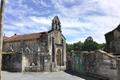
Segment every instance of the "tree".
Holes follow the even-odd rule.
[[[73,44],[73,50],[76,51],[81,51],[83,43],[80,41],[78,42]]]
[[[73,49],[76,53],[77,50],[77,52],[84,51],[92,51],[100,49],[105,50],[105,43],[101,44],[99,44],[93,40],[93,38],[91,36],[87,38],[83,44],[81,41],[71,44],[67,44],[67,48],[66,46],[67,50],[67,52],[71,52]]]
[[[91,36],[87,38],[84,43],[82,47],[82,50],[85,51],[93,51],[98,49],[98,43],[94,41],[93,42],[93,38]]]
[[[98,49],[101,49],[105,51],[106,49],[106,44],[104,43],[100,44],[98,44]]]
[[[66,44],[67,52],[72,52],[70,51],[74,49],[73,44]]]
[[[67,52],[71,52],[71,50],[77,51],[81,51],[83,43],[81,41],[71,44],[66,44],[67,46]]]

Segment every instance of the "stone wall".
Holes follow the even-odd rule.
[[[118,60],[117,61],[117,80],[120,80],[120,59]]]
[[[110,80],[120,80],[120,76],[119,78],[120,72],[120,60],[116,57],[110,54],[100,50],[96,51],[88,52],[86,51],[78,53],[77,54],[73,53],[68,57],[68,63],[67,68],[70,70],[72,70],[76,72],[83,73],[88,75],[92,74],[95,75],[99,76],[98,75],[102,77],[103,78],[108,78]]]
[[[120,39],[116,39],[118,40],[114,40],[110,42],[110,47],[111,53],[114,53],[114,55],[119,55],[120,53]]]
[[[26,40],[16,41],[8,42],[4,42],[3,51],[6,52],[12,52],[16,53],[16,56],[18,52],[22,54],[22,58],[21,62],[22,66],[21,69],[22,67],[22,71],[24,71],[25,67],[28,67],[33,65],[40,66],[40,63],[41,65],[39,58],[40,60],[39,56],[40,57],[39,55],[41,54],[44,55],[48,55],[48,42],[47,44],[48,37],[47,36],[43,36],[41,40],[41,38],[39,39],[34,39]]]
[[[106,45],[106,51],[110,53],[113,53],[115,55],[119,55],[120,53],[120,32],[116,27],[116,29],[106,34],[105,33]]]
[[[102,57],[101,56],[102,60],[99,64],[99,66],[97,66],[97,72],[96,73],[105,77],[107,77],[111,80],[117,80],[117,75],[118,77],[117,70],[117,65],[118,67],[117,62],[117,58],[115,56],[111,55],[108,55],[110,54],[103,51],[97,51],[97,56],[99,53]],[[98,57],[98,59],[99,59],[99,58]]]
[[[2,54],[2,70],[13,71],[17,72],[21,72],[22,70],[22,54],[20,53],[13,53],[11,54]]]

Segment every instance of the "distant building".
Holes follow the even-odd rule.
[[[62,33],[61,28],[61,24],[59,19],[56,15],[52,21],[52,27],[50,31],[46,32],[32,33],[33,34],[18,35],[16,34],[10,37],[6,37],[4,36],[3,52],[2,67],[3,70],[16,71],[54,71],[65,70],[66,68],[66,42],[65,38]]]
[[[120,25],[112,31],[109,32],[105,34],[106,44],[107,52],[110,52],[114,54],[115,55],[120,55]]]

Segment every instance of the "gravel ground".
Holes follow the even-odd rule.
[[[85,80],[85,79],[75,76],[71,75],[61,71],[62,72],[29,72],[21,73],[23,72],[20,73],[16,72],[18,73],[14,73],[2,71],[2,80]]]

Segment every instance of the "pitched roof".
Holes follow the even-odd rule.
[[[105,34],[105,35],[114,34],[112,33],[116,30],[120,31],[120,24],[117,26],[118,27],[113,30]]]
[[[9,38],[7,36],[3,36],[3,40],[7,40]]]
[[[21,40],[25,40],[34,39],[43,38],[47,36],[48,34],[48,32],[38,32],[40,33],[35,33],[22,35],[16,35],[9,37],[4,36],[3,40],[4,38],[4,42],[8,42]]]

